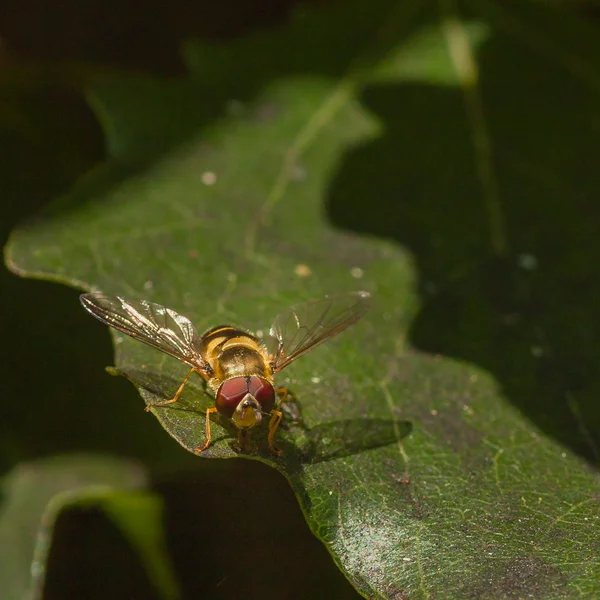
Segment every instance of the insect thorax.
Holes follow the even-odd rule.
[[[218,326],[205,333],[202,337],[203,353],[207,361],[213,369],[214,375],[209,384],[215,392],[222,382],[233,377],[257,375],[266,379],[271,382],[272,376],[267,353],[257,338],[242,330],[229,326]]]
[[[223,381],[235,377],[256,375],[271,380],[271,372],[267,365],[262,352],[258,349],[249,347],[245,345],[236,345],[224,349],[218,356],[216,363],[215,376],[219,378]]]

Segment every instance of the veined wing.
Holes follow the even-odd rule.
[[[132,337],[158,349],[206,373],[211,375],[211,368],[203,359],[198,349],[200,341],[200,337],[190,320],[174,311],[161,305],[145,301],[130,301],[118,296],[111,296],[87,293],[80,296],[81,302],[85,309],[102,322]]]
[[[338,295],[328,296],[321,299],[309,301],[289,309],[276,318],[270,330],[270,336],[276,340],[277,346],[273,353],[274,357],[272,365],[274,372],[280,371],[301,356],[353,324],[365,314],[370,305],[370,294],[362,291]]]

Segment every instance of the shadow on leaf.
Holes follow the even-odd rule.
[[[304,464],[314,464],[357,454],[399,442],[412,432],[412,423],[407,421],[395,421],[384,419],[358,418],[328,422],[317,425],[310,429],[299,426],[291,426],[302,430],[301,435],[295,435],[293,441],[289,440],[290,433],[279,444],[284,451],[283,459],[286,467],[291,473],[297,470]]]

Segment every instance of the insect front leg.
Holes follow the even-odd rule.
[[[206,414],[205,428],[206,440],[203,446],[196,447],[194,452],[203,452],[210,445],[211,439],[210,419],[210,415],[218,411],[216,407],[212,407],[207,409]]]
[[[283,402],[289,398],[287,397],[291,397],[291,394],[287,388],[283,387],[280,387],[275,390],[275,393],[279,398],[275,408],[279,410]]]
[[[269,428],[268,437],[268,442],[269,448],[275,455],[282,456],[282,450],[275,447],[274,442],[274,436],[281,422],[283,414],[280,409],[282,404],[288,397],[290,395],[288,389],[283,387],[275,390],[276,394],[279,398],[275,408],[271,412],[271,416],[268,427]]]
[[[153,407],[160,407],[168,405],[174,403],[178,401],[187,383],[191,376],[195,372],[199,372],[196,368],[192,368],[188,373],[184,380],[179,387],[175,394],[173,398],[165,401],[151,403],[146,406],[145,409],[148,413]]]

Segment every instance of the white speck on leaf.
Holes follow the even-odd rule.
[[[211,186],[215,184],[217,180],[217,177],[215,173],[211,171],[207,171],[202,174],[201,179],[204,184],[208,186]]]
[[[153,286],[153,282],[151,280],[147,280],[143,285],[144,290],[148,291],[152,290]]]
[[[350,272],[352,277],[359,279],[363,277],[364,273],[362,269],[358,267],[353,267]]]
[[[537,269],[538,265],[537,258],[533,255],[528,253],[524,253],[519,255],[517,259],[517,263],[519,267],[525,270],[530,271]]]
[[[303,264],[299,264],[295,267],[294,271],[297,276],[302,277],[306,277],[310,276],[312,272],[311,270],[307,265]]]
[[[31,575],[33,578],[37,578],[41,576],[45,571],[45,569],[43,563],[39,561],[35,560],[31,565]]]
[[[533,357],[538,358],[542,357],[544,355],[544,351],[542,347],[537,345],[533,345],[530,349],[531,353]]]
[[[302,181],[306,180],[307,176],[307,172],[305,168],[299,165],[295,165],[292,170],[291,175],[291,179],[294,181]]]

